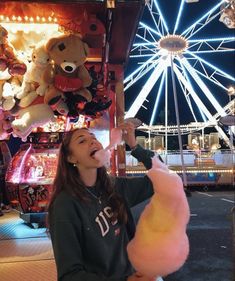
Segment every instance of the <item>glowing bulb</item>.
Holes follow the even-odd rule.
[[[48,21],[51,22],[52,21],[52,17],[48,17]]]
[[[31,21],[29,22],[34,22],[34,18],[32,17],[31,16],[29,20]]]
[[[42,17],[41,21],[42,19],[42,22],[45,22],[46,21],[44,17]]]
[[[36,18],[37,21],[40,21],[40,17],[38,15]]]
[[[230,86],[228,89],[228,95],[234,95],[235,93],[235,87],[234,86]]]
[[[26,16],[24,17],[25,21],[28,21],[30,19],[28,18],[30,17]]]
[[[16,19],[16,18],[13,14],[12,19],[14,22]]]
[[[17,19],[20,23],[22,20],[23,19],[19,16],[18,15]]]

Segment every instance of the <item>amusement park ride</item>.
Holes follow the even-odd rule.
[[[139,24],[135,40],[130,53],[130,62],[124,79],[126,100],[132,100],[125,114],[126,119],[135,116],[141,119],[145,118],[145,124],[139,127],[139,131],[146,132],[147,138],[140,137],[140,141],[149,148],[155,148],[172,169],[183,176],[185,186],[190,185],[205,185],[234,184],[234,142],[235,130],[234,69],[231,63],[231,56],[234,57],[235,46],[234,30],[230,30],[235,27],[235,1],[231,0],[221,1],[215,1],[206,4],[206,12],[195,19],[195,5],[204,5],[199,1],[183,0],[172,3],[175,7],[164,6],[164,1],[147,1],[145,11]],[[180,151],[176,152],[167,150],[172,136],[178,136],[178,140]],[[188,135],[187,149],[183,151],[182,136]],[[226,144],[228,151],[219,150],[221,139]],[[159,112],[164,112],[164,120],[159,123]],[[135,172],[140,173],[142,169],[141,165],[136,165]],[[132,96],[133,89],[138,93],[136,97]],[[226,57],[230,62],[223,64]],[[181,120],[189,120],[185,123],[181,124]],[[133,163],[134,159],[129,159],[129,163]],[[132,173],[133,168],[129,167],[129,172]],[[169,116],[172,111],[176,116]],[[210,134],[204,133],[209,130]],[[219,67],[220,62],[223,66]],[[190,5],[194,2],[200,2]]]
[[[228,19],[234,11],[234,0],[214,1],[211,9],[180,33],[180,21],[185,5],[201,1],[179,0],[179,7],[174,28],[170,29],[160,7],[161,1],[153,0],[124,1],[114,0],[99,1],[59,0],[25,0],[21,1],[2,0],[0,4],[0,44],[1,126],[0,137],[3,141],[13,135],[20,138],[25,142],[13,158],[7,170],[6,181],[11,201],[19,207],[21,216],[27,222],[43,223],[57,162],[58,147],[64,132],[77,127],[87,126],[94,131],[104,146],[108,143],[110,129],[118,125],[128,118],[137,117],[141,107],[145,107],[146,99],[156,84],[158,88],[153,108],[148,108],[152,115],[149,125],[143,124],[137,128],[149,136],[145,143],[149,143],[152,136],[162,136],[163,159],[177,172],[183,176],[184,182],[187,171],[200,173],[203,165],[207,168],[209,176],[219,170],[220,178],[229,175],[228,180],[230,184],[233,179],[234,160],[226,156],[221,161],[231,161],[225,166],[211,168],[211,158],[215,159],[218,155],[210,152],[204,158],[198,147],[194,149],[188,145],[189,155],[185,159],[182,147],[179,154],[169,152],[167,147],[168,137],[179,134],[179,144],[182,146],[181,134],[190,134],[191,138],[197,132],[209,127],[217,128],[218,136],[227,143],[231,151],[234,149],[232,138],[234,134],[234,127],[229,125],[229,133],[219,123],[219,119],[228,115],[234,115],[234,105],[233,94],[228,104],[222,104],[218,101],[210,88],[218,87],[221,91],[228,92],[228,82],[234,81],[234,77],[220,68],[207,61],[202,54],[225,54],[234,52],[234,35],[222,37],[222,35],[212,38],[197,38],[193,36],[220,16],[220,20],[231,27]],[[111,172],[123,175],[143,172],[141,166],[133,164],[126,166],[125,151],[124,145],[118,145],[111,160]],[[185,125],[180,124],[177,96],[179,87],[188,106],[193,121]],[[148,79],[125,114],[125,102],[133,86],[143,80],[144,76]],[[165,93],[165,124],[154,125],[161,94]],[[176,125],[169,126],[167,113],[169,103],[174,103],[177,120]],[[128,70],[127,63],[136,67],[132,73],[124,76],[124,69]],[[174,98],[170,101],[169,92],[174,92]],[[127,153],[127,164],[132,161]],[[202,98],[202,94],[208,100],[205,104]],[[173,86],[169,87],[170,74]],[[74,50],[75,42],[79,49]],[[196,110],[201,114],[199,119]]]

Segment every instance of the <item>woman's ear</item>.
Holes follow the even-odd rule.
[[[69,155],[67,158],[67,161],[72,164],[76,164],[77,162],[73,155]]]

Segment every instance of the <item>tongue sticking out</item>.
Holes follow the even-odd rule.
[[[110,163],[111,151],[114,147],[122,142],[122,133],[121,129],[117,128],[113,128],[111,131],[110,143],[106,148],[95,152],[94,157],[95,159],[99,161],[99,166],[109,166]]]

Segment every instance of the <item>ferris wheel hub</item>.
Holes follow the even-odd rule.
[[[162,49],[168,51],[169,54],[178,55],[183,53],[188,47],[188,42],[183,36],[177,35],[168,35],[161,38],[158,43],[160,49]]]

